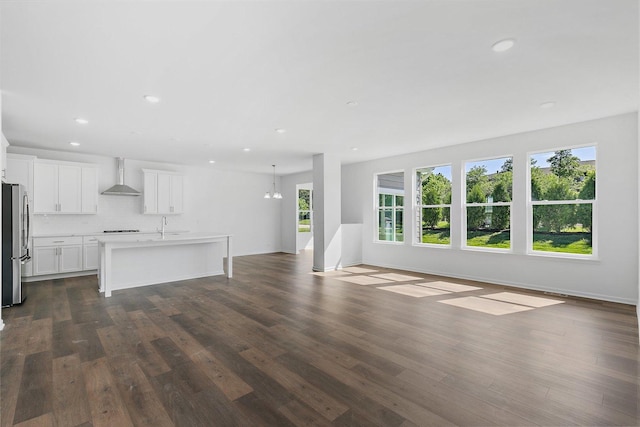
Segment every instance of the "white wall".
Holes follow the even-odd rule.
[[[211,231],[230,232],[234,237],[234,255],[275,252],[280,251],[280,205],[263,198],[264,192],[271,187],[272,179],[271,175],[233,172],[217,170],[214,166],[207,168],[149,162],[126,158],[125,167],[125,183],[140,191],[144,191],[142,168],[176,171],[185,174],[184,214],[168,216],[168,230]],[[139,229],[143,231],[155,231],[160,225],[160,215],[142,215],[142,197],[113,196],[99,195],[99,213],[95,215],[34,215],[34,234],[99,232],[105,229]],[[34,149],[11,146],[8,150],[13,153],[34,155],[38,158],[92,163],[100,166],[99,191],[103,191],[116,183],[116,162],[114,158],[74,153]]]
[[[281,178],[281,192],[284,198],[279,201],[272,200],[272,202],[279,202],[282,206],[281,220],[282,238],[282,251],[287,253],[298,254],[297,235],[297,185],[312,182],[313,178],[312,172],[304,172],[295,174],[288,175]]]
[[[638,303],[638,120],[636,112],[619,116],[559,127],[415,153],[342,167],[342,223],[363,223],[363,263],[478,280],[633,304]],[[454,168],[461,168],[465,160],[514,155],[514,191],[512,215],[512,239],[513,253],[490,253],[461,249],[460,233],[456,236],[456,225],[461,223],[462,211],[455,199],[452,211],[452,248],[415,247],[408,241],[401,245],[373,243],[375,225],[373,187],[374,174],[394,170],[405,170],[405,182],[409,182],[415,167],[452,163]],[[548,150],[592,143],[597,143],[598,195],[598,260],[579,260],[526,255],[526,165],[528,152]],[[453,181],[453,192],[462,195],[462,178]],[[407,212],[406,218],[414,217]]]

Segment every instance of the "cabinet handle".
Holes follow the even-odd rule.
[[[144,210],[145,214],[147,211],[147,207],[148,206],[144,205]]]
[[[97,207],[97,203],[95,206],[95,212],[97,212],[98,208]]]
[[[53,243],[64,243],[64,240],[60,240],[62,241],[53,241]]]

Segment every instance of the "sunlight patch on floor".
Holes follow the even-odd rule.
[[[494,315],[502,315],[515,313],[525,311],[533,310],[535,308],[488,299],[472,296],[468,297],[464,297],[438,301],[438,302],[458,307],[472,310]]]
[[[342,269],[341,271],[344,271],[349,273],[362,274],[375,273],[379,270],[365,268],[361,267],[357,267],[353,266],[355,267],[347,267]]]
[[[440,281],[435,282],[421,283],[420,286],[430,287],[453,292],[463,292],[476,290],[480,290],[483,288],[472,286],[459,284],[455,283]]]
[[[334,277],[336,278],[334,279],[344,281],[346,282],[361,285],[375,285],[380,284],[391,283],[391,280],[386,280],[382,278],[363,275],[359,276]]]
[[[421,277],[406,275],[395,273],[386,273],[382,274],[377,274],[373,276],[379,278],[387,280],[396,281],[408,281],[423,280],[423,278]]]
[[[495,293],[497,294],[482,295],[482,297],[494,300],[518,304],[536,308],[565,303],[563,302],[565,301],[546,298],[536,297],[522,294],[507,292]]]
[[[397,293],[409,296],[418,298],[437,295],[449,294],[450,292],[433,288],[429,288],[417,285],[406,284],[408,285],[396,285],[380,287],[376,288],[383,290]]]

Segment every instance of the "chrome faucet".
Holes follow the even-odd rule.
[[[161,220],[161,228],[160,233],[161,231],[161,238],[164,239],[165,237],[165,227],[167,224],[167,217],[165,216],[163,216]]]

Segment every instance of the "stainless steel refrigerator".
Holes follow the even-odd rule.
[[[9,306],[22,303],[26,299],[25,291],[22,285],[22,265],[30,261],[29,247],[30,229],[30,220],[28,198],[23,186],[19,184],[12,184],[2,183],[2,306]]]

